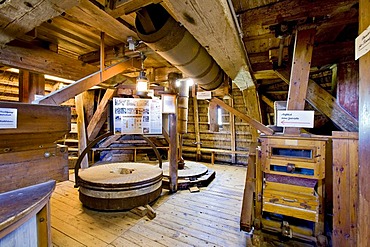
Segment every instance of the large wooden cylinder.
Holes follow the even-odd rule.
[[[137,31],[139,38],[147,44],[147,45],[189,77],[192,77],[196,83],[206,90],[213,90],[217,88],[223,83],[224,73],[215,61],[193,36],[182,26],[172,18],[164,8],[158,4],[152,4],[140,10],[136,16],[135,22]],[[145,23],[153,23],[154,29],[148,27]]]
[[[94,209],[107,211],[124,210],[128,210],[136,207],[145,205],[155,200],[161,194],[162,182],[162,171],[159,167],[140,163],[114,163],[95,166],[79,171],[79,187],[79,197],[84,206]]]

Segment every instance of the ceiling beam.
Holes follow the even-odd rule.
[[[337,102],[335,98],[312,80],[309,80],[308,85],[306,100],[309,103],[315,108],[328,117],[342,130],[358,132],[358,121],[341,107]],[[289,84],[290,77],[289,72],[285,71],[276,71],[277,75],[284,81]]]
[[[34,72],[56,76],[72,80],[77,80],[95,72],[99,69],[96,67],[58,54],[48,50],[37,47],[29,47],[9,46],[7,45],[0,49],[0,64],[14,68],[25,69]]]
[[[138,68],[141,64],[140,60],[134,59],[130,59],[130,60],[123,62],[117,64],[107,68],[103,71],[96,72],[89,76],[82,79],[59,90],[55,91],[36,101],[34,103],[43,104],[58,105],[83,92],[98,84],[107,80],[121,73],[122,73],[128,69],[133,67]]]
[[[71,16],[85,23],[90,26],[95,28],[102,32],[104,32],[111,37],[119,41],[126,43],[127,41],[127,37],[130,36],[137,38],[137,34],[126,26],[121,23],[113,17],[103,10],[98,7],[88,0],[81,0],[79,5],[68,10],[66,13]]]
[[[2,17],[0,21],[0,45],[4,45],[10,41],[25,34],[41,24],[41,23],[59,15],[78,4],[78,0],[67,0],[63,1],[55,0],[31,0],[27,1],[19,0],[9,0],[7,1],[1,1],[0,8],[0,16]]]
[[[164,2],[175,16],[185,27],[211,55],[230,78],[235,79],[242,67],[243,68],[248,71],[246,55],[233,18],[227,0],[205,0],[201,1],[193,0],[184,1],[170,0],[164,0]]]
[[[266,5],[263,7],[248,10],[242,13],[239,13],[243,24],[250,29],[257,24],[261,29],[261,26],[267,26],[279,23],[281,21],[291,21],[309,17],[324,17],[329,18],[341,12],[348,11],[356,4],[358,3],[358,0],[329,0],[323,1],[301,0],[284,0],[270,5]]]

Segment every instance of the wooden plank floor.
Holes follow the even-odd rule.
[[[165,246],[247,246],[247,234],[239,230],[240,215],[246,168],[237,166],[219,165],[209,166],[216,171],[216,178],[209,186],[200,188],[200,192],[192,193],[186,190],[171,194],[164,190],[161,197],[156,201],[153,207],[157,214],[156,218],[150,221],[146,216],[141,217],[131,212],[116,212],[110,213],[93,211],[83,207],[78,198],[78,191],[73,186],[73,181],[67,181],[58,183],[51,199],[51,220],[53,245],[61,247],[68,246],[115,246],[119,247],[142,246],[148,247]]]

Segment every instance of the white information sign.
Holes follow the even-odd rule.
[[[207,99],[211,99],[212,97],[212,92],[210,91],[203,91],[201,92],[197,92],[197,99],[202,100]]]
[[[314,126],[314,111],[305,111],[291,110],[288,110],[284,111],[278,111],[277,114],[277,126],[282,127],[296,127],[309,128],[313,128]]]
[[[370,26],[360,34],[355,40],[355,58],[356,60],[367,53],[370,49]]]
[[[0,108],[0,129],[12,129],[17,128],[17,109],[11,108]]]
[[[162,134],[162,103],[160,99],[147,99],[125,98],[113,98],[113,111],[114,123],[113,125],[115,134]]]

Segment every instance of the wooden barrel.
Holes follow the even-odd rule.
[[[80,182],[79,197],[84,206],[93,209],[108,211],[123,210],[129,210],[136,207],[145,205],[157,199],[161,193],[162,187],[162,171],[159,167],[148,164],[138,163],[110,163],[108,164],[98,165],[80,171],[79,174]]]

